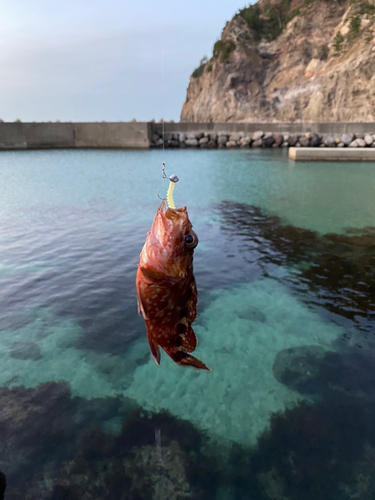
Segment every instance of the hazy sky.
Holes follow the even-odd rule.
[[[243,0],[188,1],[180,2],[169,0],[65,0],[61,1],[45,0],[0,0],[0,93],[1,97],[0,116],[4,121],[13,121],[18,118],[24,121],[117,121],[159,119],[164,109],[164,119],[178,121],[190,75],[204,55],[211,56],[213,46],[226,22],[244,5]],[[162,66],[164,75],[162,86]]]

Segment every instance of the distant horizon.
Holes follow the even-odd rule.
[[[31,5],[25,0],[16,0],[10,4],[0,6],[3,27],[0,37],[1,98],[0,117],[4,122],[13,122],[18,119],[24,122],[127,122],[134,118],[138,121],[179,120],[190,76],[203,56],[211,56],[213,46],[225,25],[244,4],[219,0],[215,4],[199,3],[195,0],[183,9],[170,0],[165,0],[157,5],[149,0],[137,5],[129,1],[110,0],[106,3],[102,0],[71,0],[52,4],[46,0],[38,0]]]

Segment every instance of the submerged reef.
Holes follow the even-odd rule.
[[[278,357],[275,362],[274,371],[283,382],[304,394],[319,396],[314,403],[304,401],[294,408],[272,416],[269,428],[259,438],[256,447],[250,449],[234,445],[229,462],[229,484],[234,484],[235,498],[241,499],[254,498],[280,500],[314,500],[318,498],[330,499],[355,498],[364,499],[375,498],[375,423],[373,416],[375,409],[374,372],[375,356],[352,349],[344,353],[323,352],[314,345],[304,349],[298,348]],[[284,373],[280,367],[284,360]]]
[[[34,389],[12,388],[0,388],[0,464],[7,476],[8,487],[6,500],[46,500],[79,499],[96,500],[112,498],[131,500],[151,499],[160,500],[167,498],[176,500],[214,498],[219,480],[217,465],[213,457],[202,451],[206,447],[206,438],[188,422],[177,419],[165,412],[157,414],[147,413],[138,408],[130,401],[122,397],[87,400],[77,397],[72,398],[67,383],[46,383]],[[104,431],[105,423],[116,416],[124,423],[119,433],[115,435]],[[0,484],[3,479],[0,473]]]
[[[362,229],[349,230],[344,234],[326,234],[322,235],[310,230],[283,224],[280,218],[267,216],[258,208],[244,204],[227,201],[217,205],[216,209],[220,216],[223,232],[234,233],[242,242],[242,252],[247,253],[250,260],[256,251],[258,255],[258,265],[267,273],[267,266],[271,264],[293,267],[294,273],[283,281],[299,291],[308,303],[324,308],[330,312],[351,320],[365,332],[373,331],[375,319],[375,227],[366,227]]]

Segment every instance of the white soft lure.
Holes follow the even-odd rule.
[[[170,182],[169,187],[167,193],[167,203],[169,208],[174,209],[176,208],[175,205],[173,197],[173,193],[176,182],[178,182],[179,179],[178,178],[174,173],[173,175],[169,177]]]

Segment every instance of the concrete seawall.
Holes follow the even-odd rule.
[[[145,122],[109,122],[87,123],[8,123],[0,122],[0,150],[29,149],[74,148],[140,148],[144,149],[150,147],[153,134],[162,135],[163,125],[159,123]],[[165,134],[197,132],[208,133],[241,133],[250,134],[260,130],[266,133],[275,133],[304,134],[309,132],[315,134],[342,134],[346,133],[363,134],[369,131],[375,133],[375,123],[190,123],[164,123]]]
[[[117,123],[104,122],[96,123],[0,123],[0,150],[75,148],[148,148],[150,143],[150,138],[152,134],[152,124],[143,122]]]

